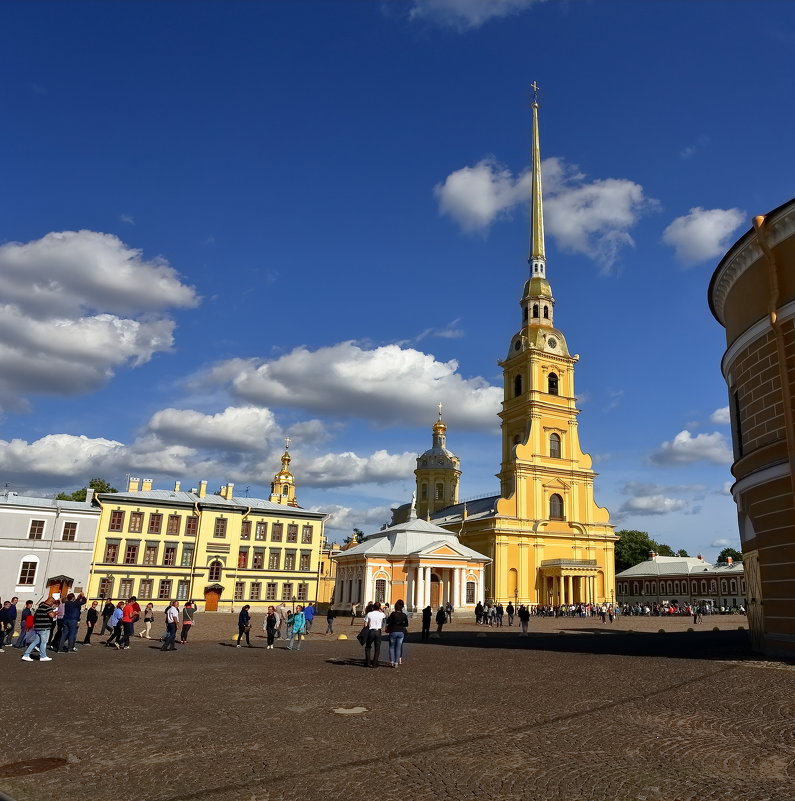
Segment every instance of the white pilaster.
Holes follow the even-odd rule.
[[[423,608],[430,605],[431,587],[431,566],[424,567],[424,593]]]
[[[478,596],[476,599],[476,603],[479,602],[485,603],[486,599],[485,596],[485,571],[483,567],[481,567],[478,574]]]
[[[424,584],[424,568],[418,565],[417,570],[417,586],[415,600],[415,609],[423,609],[426,604],[424,602],[425,595]]]

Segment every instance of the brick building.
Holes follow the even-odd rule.
[[[795,416],[792,409],[795,378],[795,198],[768,213],[753,220],[753,227],[731,247],[714,272],[708,294],[710,309],[717,320],[725,327],[727,347],[720,366],[728,386],[734,454],[732,494],[736,502],[747,584],[749,623],[755,648],[770,654],[795,656],[795,489],[791,462],[795,451]]]

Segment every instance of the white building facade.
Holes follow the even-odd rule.
[[[0,495],[0,597],[5,600],[17,595],[23,603],[30,599],[36,601],[51,591],[87,591],[92,553],[96,537],[100,511],[89,494],[86,502],[61,501],[48,498],[26,497],[9,492]]]

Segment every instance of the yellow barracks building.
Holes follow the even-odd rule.
[[[127,492],[99,494],[96,501],[102,506],[87,595],[93,599],[122,600],[134,595],[142,602],[153,601],[158,608],[173,600],[195,600],[206,612],[239,610],[244,603],[259,611],[282,600],[288,603],[316,601],[325,514],[301,509],[295,499],[295,479],[289,470],[290,454],[285,450],[281,469],[274,477],[269,500],[233,496],[234,485],[226,484],[215,494],[206,493],[207,481],[189,492],[181,491],[179,481],[172,490],[154,490],[150,479],[129,478]]]
[[[563,332],[554,326],[554,301],[546,273],[537,101],[533,102],[532,191],[530,272],[520,301],[521,327],[511,338],[506,357],[500,362],[504,378],[504,399],[501,412],[502,456],[499,474],[500,494],[458,504],[460,462],[446,447],[446,427],[441,414],[433,429],[433,447],[418,457],[416,473],[417,516],[458,535],[460,544],[488,557],[482,585],[477,583],[478,600],[543,605],[612,602],[615,598],[614,530],[607,511],[594,501],[594,473],[590,456],[583,452],[579,443],[574,373],[579,356],[570,354]],[[408,518],[408,504],[394,510],[393,525]]]

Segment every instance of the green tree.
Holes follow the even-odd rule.
[[[119,491],[116,488],[111,486],[107,481],[100,477],[96,477],[89,480],[88,487],[77,490],[70,494],[62,492],[57,495],[55,499],[60,500],[84,502],[87,496],[87,489],[90,488],[94,490],[95,495],[99,493],[114,493]]]
[[[648,559],[649,552],[653,551],[662,556],[687,556],[685,551],[676,552],[668,545],[659,543],[650,537],[648,532],[636,530],[620,530],[616,532],[619,539],[615,544],[615,568],[617,573]]]
[[[689,557],[689,556],[688,552],[684,549],[680,549],[676,552],[676,556],[683,557]]]
[[[730,557],[737,562],[742,562],[743,556],[741,552],[731,547],[726,547],[718,555],[717,562],[727,562],[728,557]]]
[[[364,532],[357,528],[353,528],[353,534],[345,538],[344,544],[357,544],[363,541],[364,536]]]

